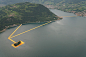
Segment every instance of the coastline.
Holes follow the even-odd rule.
[[[64,12],[72,13],[76,15],[81,17],[86,17],[86,13],[83,13],[83,12],[75,12],[75,11],[64,11]],[[63,11],[63,10],[62,10]]]
[[[31,24],[41,24],[49,22],[51,22],[51,23],[56,21],[59,20],[64,19],[62,17],[56,16],[59,17],[57,20],[50,21],[38,22],[32,22],[26,23],[22,23],[22,25]],[[16,27],[20,25],[21,24],[12,24],[14,25],[5,26],[5,28],[4,29],[0,31],[0,35],[2,33],[8,29]]]
[[[86,10],[85,10],[81,12],[71,11],[67,11],[59,9],[57,6],[49,5],[43,5],[46,7],[50,9],[55,9],[59,10],[70,13],[74,13],[76,15],[82,17],[86,17]]]

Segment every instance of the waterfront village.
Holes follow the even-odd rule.
[[[65,12],[73,13],[78,16],[86,17],[86,10],[80,12],[72,11],[67,11]],[[50,9],[59,9],[59,7],[51,5],[43,5],[46,7]],[[62,10],[63,11],[65,8]],[[64,5],[63,4],[63,6],[64,6]]]

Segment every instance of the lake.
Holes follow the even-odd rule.
[[[53,22],[44,26],[38,28],[34,30],[28,32],[19,36],[12,38],[14,41],[19,42],[17,41],[21,40],[26,43],[22,45],[17,48],[14,48],[10,45],[14,43],[9,40],[8,39],[8,38],[10,35],[17,27],[16,27],[9,29],[8,29],[4,32],[0,34],[0,57],[86,57],[86,18],[84,17],[63,17],[63,19],[62,20],[58,20],[55,22]],[[26,24],[28,25],[23,25],[13,34],[15,35],[17,34],[25,31],[40,25],[42,24]],[[69,13],[54,9],[50,9],[50,11],[51,11],[55,14],[59,16],[77,16],[72,13]]]

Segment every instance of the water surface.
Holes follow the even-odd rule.
[[[86,57],[86,18],[82,17],[64,17],[63,19],[49,24],[36,29],[21,35],[13,38],[12,39],[16,41],[16,42],[20,40],[21,40],[25,42],[25,44],[15,49],[10,45],[14,43],[9,40],[8,39],[9,36],[17,27],[6,30],[5,32],[0,34],[0,57]],[[14,35],[15,35],[22,32],[35,27],[39,25],[42,25],[40,24],[29,24],[25,25],[22,25],[17,31]],[[68,13],[58,10],[54,9],[50,9],[53,13],[59,16],[76,16],[72,13]]]

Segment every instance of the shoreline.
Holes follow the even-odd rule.
[[[51,23],[56,21],[59,20],[64,19],[62,17],[56,16],[59,17],[57,20],[50,21],[40,22],[32,22],[26,23],[22,23],[22,25],[31,24],[41,24],[49,22],[51,22]],[[5,26],[5,28],[4,29],[0,31],[0,34],[4,32],[8,29],[16,27],[20,25],[21,24],[12,24],[14,25]]]
[[[82,17],[86,17],[86,14],[82,13],[84,12],[79,12],[75,13],[75,11],[64,11],[65,12],[72,13],[78,16]],[[60,10],[62,11],[64,10]]]
[[[80,16],[80,17],[86,17],[86,14],[82,13],[82,12],[77,12],[76,14],[75,11],[64,11],[64,10],[61,10],[61,11],[63,11],[63,12],[72,13],[75,14],[76,16]],[[60,10],[60,9],[57,9],[57,10]],[[55,8],[56,9],[56,8]]]
[[[85,13],[86,10],[82,11],[82,12],[70,11],[66,11],[59,9],[58,8],[57,6],[49,5],[43,5],[49,9],[54,9],[60,10],[65,12],[72,13],[78,16],[82,17],[86,17],[86,11]]]

